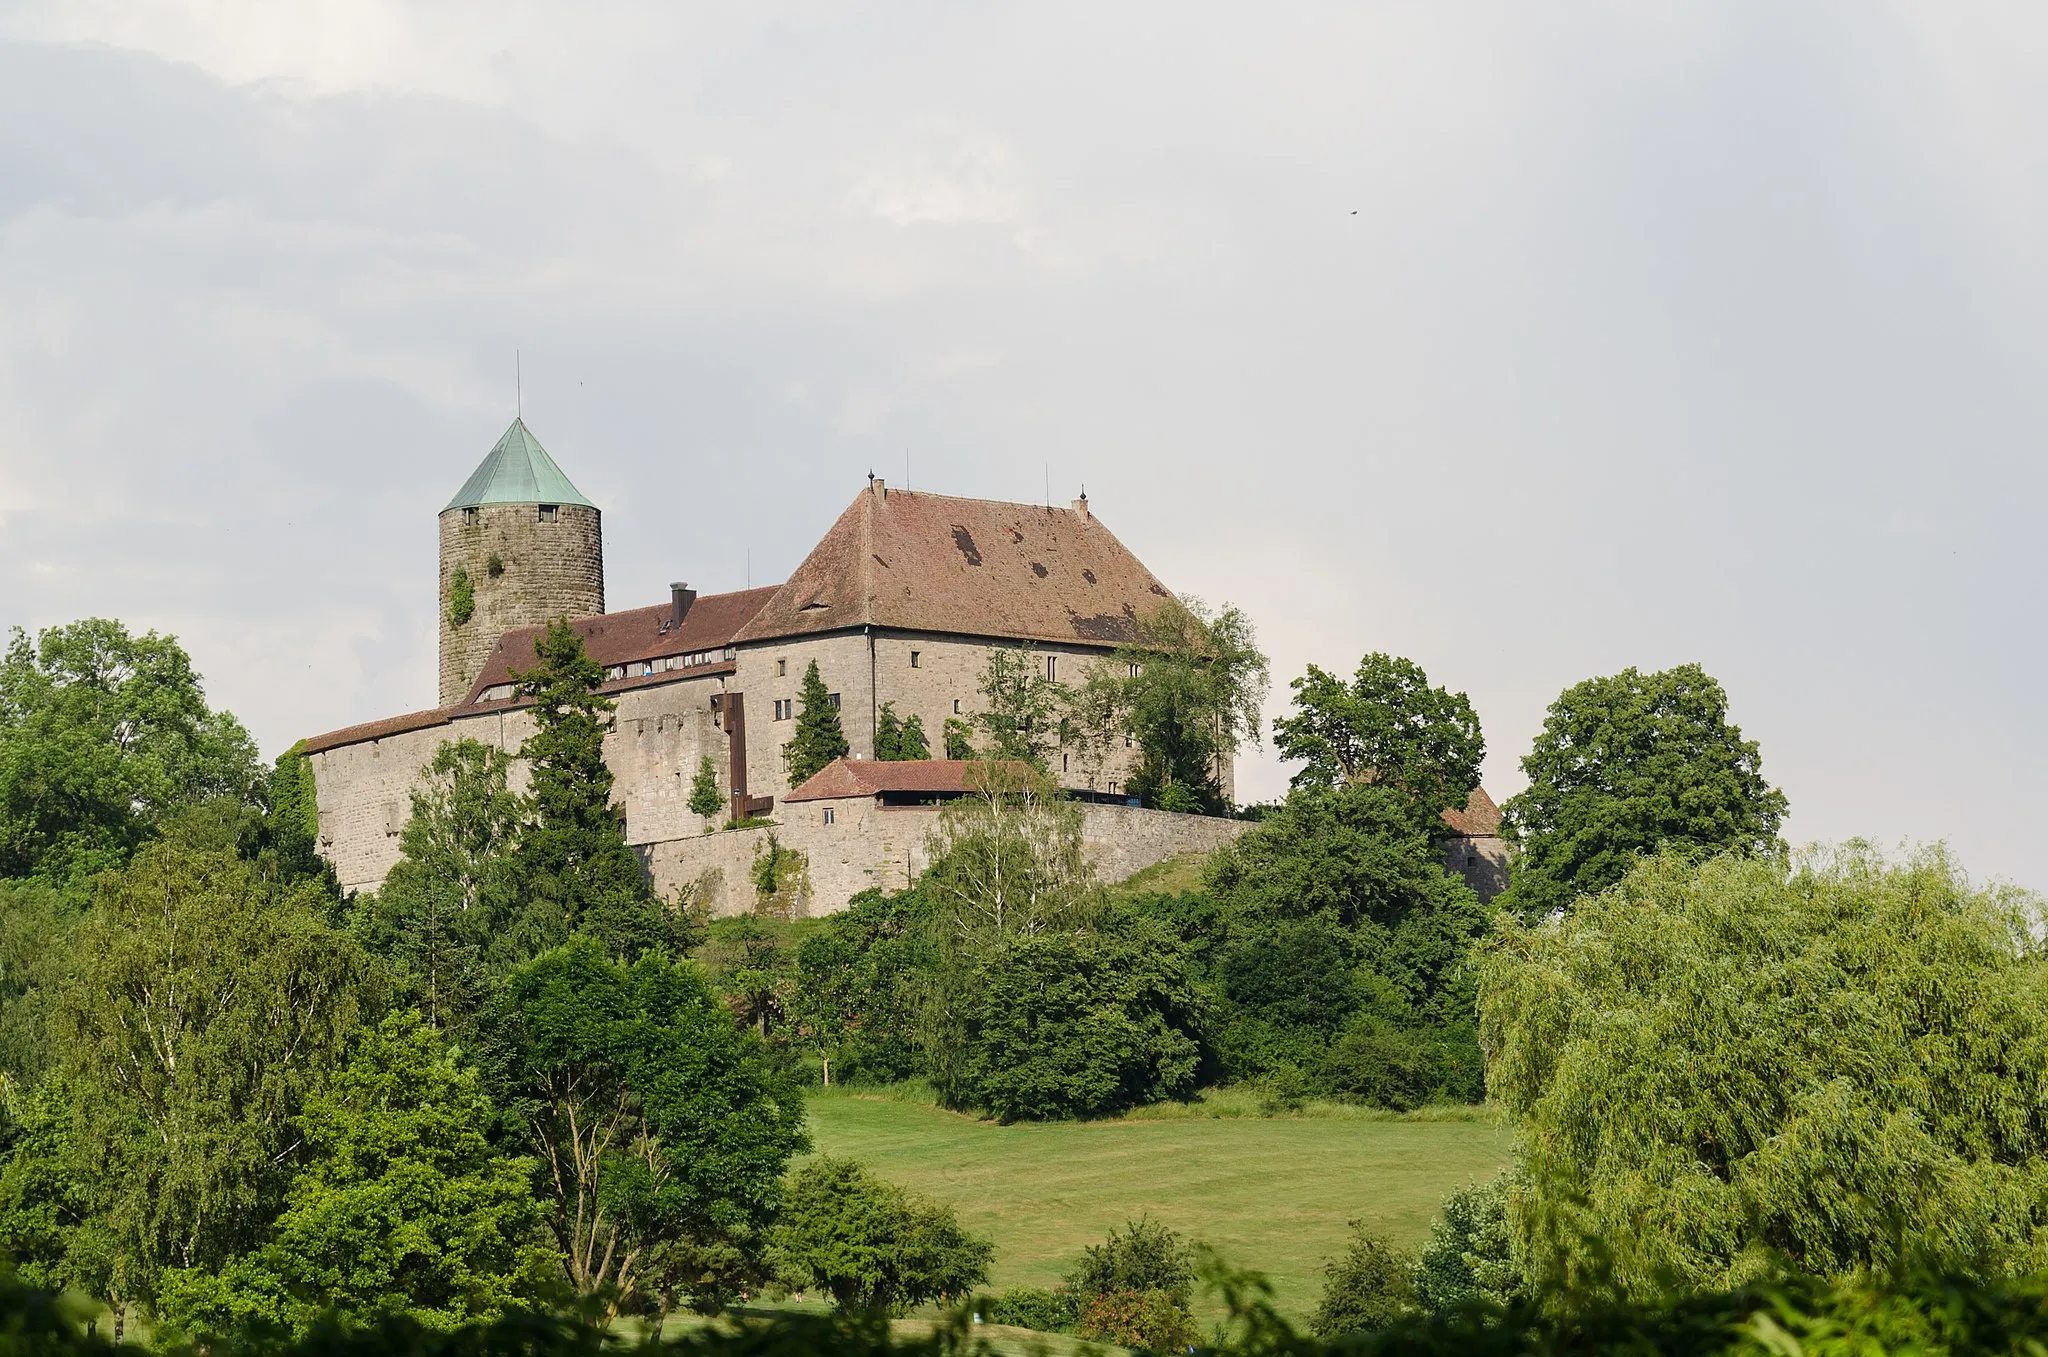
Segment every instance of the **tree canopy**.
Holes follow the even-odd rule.
[[[1915,1264],[1991,1277],[2048,1266],[2048,983],[2039,900],[2010,889],[1975,889],[1939,850],[1894,865],[1854,844],[1788,868],[1774,860],[1728,854],[1700,864],[1671,852],[1640,861],[1617,885],[1542,926],[1510,926],[1485,962],[1480,1001],[1490,1090],[1519,1124],[1523,1175],[1509,1202],[1521,1252],[1545,1281],[1588,1293],[1609,1282],[1635,1297],[1756,1282],[1788,1267],[1825,1277]]]
[[[850,747],[842,728],[839,711],[825,685],[817,664],[814,659],[806,667],[799,689],[795,732],[782,749],[788,787],[794,789],[834,761],[849,754]]]
[[[1562,908],[1579,895],[1597,893],[1623,878],[1639,855],[1662,849],[1771,852],[1787,807],[1786,796],[1763,780],[1758,745],[1728,721],[1728,698],[1720,684],[1695,663],[1647,675],[1630,668],[1617,675],[1589,679],[1566,690],[1550,707],[1543,729],[1522,764],[1530,785],[1503,806],[1503,826],[1519,845],[1511,887],[1501,903],[1531,918]]]
[[[1042,772],[1050,768],[1050,757],[1062,743],[1061,721],[1066,691],[1051,675],[1033,643],[1027,642],[1017,646],[997,646],[989,648],[978,683],[982,707],[971,716],[971,727],[985,736],[977,751],[987,759],[1025,762]],[[944,729],[951,758],[954,739],[953,723],[949,721]]]
[[[89,619],[41,631],[34,642],[16,627],[0,665],[0,877],[37,877],[75,884],[119,863],[169,815],[189,802],[215,797],[245,802],[262,780],[254,742],[231,714],[210,710],[188,655],[174,639],[151,632],[136,637],[117,621]]]
[[[828,1291],[842,1310],[886,1313],[963,1295],[986,1280],[994,1244],[961,1229],[953,1208],[877,1178],[857,1161],[819,1156],[795,1174],[774,1243],[778,1269],[794,1285],[817,1285]]]
[[[1412,796],[1430,819],[1446,808],[1463,808],[1478,780],[1485,747],[1477,717],[1467,696],[1431,686],[1423,669],[1407,659],[1376,652],[1362,657],[1349,683],[1313,664],[1292,684],[1295,712],[1274,721],[1275,743],[1283,758],[1305,761],[1293,778],[1294,787],[1325,790],[1364,781],[1397,787]]]

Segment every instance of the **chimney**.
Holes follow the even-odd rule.
[[[689,609],[697,596],[696,591],[689,589],[686,583],[674,581],[671,585],[672,601],[672,610],[669,625],[670,631],[679,629]]]
[[[1074,513],[1083,521],[1089,521],[1091,517],[1088,498],[1084,489],[1078,499],[1072,501],[1071,506]]]
[[[886,499],[886,481],[882,478],[876,477],[870,474],[870,490],[877,498]]]

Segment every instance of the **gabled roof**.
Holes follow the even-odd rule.
[[[919,794],[956,795],[979,789],[969,785],[969,770],[977,765],[969,760],[918,760],[896,761],[858,760],[842,757],[831,762],[782,799],[786,803],[878,795],[891,792]],[[1021,780],[1030,776],[1027,765],[1017,764],[1010,767],[1011,775]]]
[[[1137,639],[1137,620],[1172,595],[1081,501],[1067,509],[890,490],[879,479],[858,497],[737,640],[760,641],[867,625],[995,638],[1112,646]]]
[[[1501,814],[1489,794],[1482,788],[1476,788],[1471,792],[1466,806],[1462,811],[1447,809],[1441,812],[1441,818],[1458,835],[1465,837],[1493,837],[1499,835]]]
[[[573,485],[519,417],[513,422],[442,512],[491,504],[568,504],[595,508]]]
[[[672,603],[572,619],[569,624],[584,640],[586,655],[606,667],[671,656],[723,651],[742,627],[777,590],[769,587],[696,597],[688,608],[680,628],[669,628]],[[484,690],[511,682],[512,671],[530,669],[536,662],[536,643],[545,626],[515,628],[502,634],[486,660],[463,705],[474,704]]]

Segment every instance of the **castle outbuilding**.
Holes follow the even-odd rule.
[[[979,683],[992,647],[1026,647],[1048,678],[1071,683],[1139,635],[1139,620],[1173,595],[1079,498],[1064,508],[905,492],[873,476],[784,584],[711,595],[674,583],[665,602],[607,614],[601,516],[518,418],[439,515],[440,705],[354,726],[305,740],[318,798],[319,846],[348,890],[375,890],[399,857],[398,840],[423,771],[443,741],[470,738],[515,754],[533,729],[513,677],[536,662],[536,640],[552,619],[567,619],[604,673],[603,690],[617,706],[605,747],[626,837],[660,891],[688,893],[721,913],[754,908],[748,868],[768,829],[721,829],[723,821],[771,817],[780,843],[806,855],[804,908],[829,913],[862,889],[911,882],[936,803],[961,783],[958,763],[875,764],[875,739],[884,707],[920,722],[935,750],[948,720],[969,721],[981,707]],[[1128,743],[1090,757],[1056,754],[1055,779],[1085,802],[1084,842],[1100,870],[1113,881],[1180,852],[1208,851],[1242,831],[1245,822],[1144,810],[1124,796],[1136,753]],[[781,752],[794,730],[800,680],[815,661],[850,746],[850,758],[802,789],[787,786]],[[1466,877],[1502,856],[1480,791],[1451,852]],[[688,809],[691,779],[709,756],[729,811],[708,822]],[[1234,782],[1228,761],[1217,770],[1227,795]]]

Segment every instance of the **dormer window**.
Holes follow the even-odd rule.
[[[543,504],[538,506],[538,521],[542,523],[555,523],[558,518],[558,505]]]
[[[463,522],[467,524],[473,524],[478,520],[480,511],[478,507],[471,506],[462,508]]]

